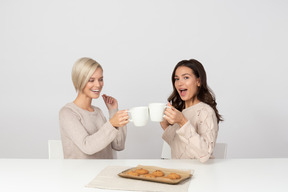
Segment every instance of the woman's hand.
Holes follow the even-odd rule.
[[[102,97],[108,109],[108,110],[117,109],[118,109],[118,103],[116,99],[110,96],[108,96],[105,94],[103,94]]]
[[[129,124],[129,119],[128,110],[119,110],[121,111],[117,111],[111,119],[109,120],[113,127],[121,127],[127,124],[128,122]]]
[[[184,116],[182,112],[179,111],[175,108],[169,103],[168,104],[169,107],[167,107],[164,113],[164,118],[169,124],[173,124],[177,123],[181,128],[187,121],[187,120]],[[161,125],[164,130],[165,130],[162,125]]]

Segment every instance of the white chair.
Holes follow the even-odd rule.
[[[62,145],[62,141],[60,140],[48,140],[48,149],[49,159],[64,159],[63,149]]]
[[[217,159],[226,159],[227,151],[227,144],[225,143],[216,143],[213,154],[216,160]]]
[[[162,148],[161,159],[171,159],[171,149],[167,142],[163,141],[163,142]]]
[[[224,159],[226,158],[227,150],[227,144],[225,143],[216,143],[214,150],[213,155],[215,158],[216,159]],[[164,141],[162,146],[162,150],[161,159],[171,159],[171,150],[169,145]]]
[[[117,159],[118,157],[118,152],[112,149],[112,151],[113,159]]]

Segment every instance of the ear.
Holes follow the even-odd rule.
[[[201,86],[201,82],[200,78],[197,78],[197,86],[200,87]]]

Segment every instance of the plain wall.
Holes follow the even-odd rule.
[[[94,58],[104,67],[104,88],[102,92],[118,99],[120,109],[128,109],[132,107],[147,105],[151,102],[166,102],[172,90],[171,75],[173,68],[180,60],[194,58],[200,61],[206,69],[209,85],[215,92],[219,110],[225,120],[220,126],[218,141],[228,143],[228,158],[288,157],[288,110],[287,72],[288,28],[288,2],[283,0],[254,0],[230,1],[222,0],[216,1],[198,0],[194,1],[168,0],[107,0],[103,1],[91,0],[38,1],[34,0],[0,0],[0,85],[1,89],[0,100],[0,158],[48,158],[47,140],[52,139],[60,139],[58,113],[61,107],[75,99],[76,95],[71,79],[71,67],[77,59],[84,56]],[[132,123],[128,124],[128,131],[126,149],[118,154],[118,158],[160,158],[163,132],[158,123],[149,122],[146,127],[135,127]],[[107,110],[101,98],[93,101],[93,104],[100,107],[108,118]]]

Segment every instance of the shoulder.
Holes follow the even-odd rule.
[[[63,106],[60,110],[60,113],[64,111],[70,111],[68,110],[72,111],[70,110],[75,110],[75,106],[74,108],[73,103],[67,103],[67,104]]]
[[[68,103],[60,109],[59,114],[60,117],[71,116],[71,115],[76,116],[74,115],[78,116],[79,115],[76,115],[80,113],[78,112],[76,106],[72,103]]]
[[[207,112],[209,114],[215,114],[214,109],[209,105],[203,102],[198,103],[201,104],[199,106],[199,110]]]
[[[215,112],[213,108],[209,105],[203,102],[199,102],[201,103],[197,104],[196,113],[197,111],[197,116],[201,119],[203,120],[207,118],[207,117],[211,117],[215,116]]]

